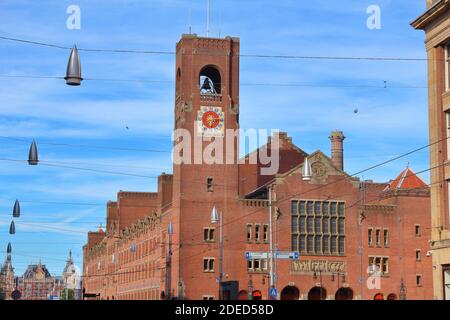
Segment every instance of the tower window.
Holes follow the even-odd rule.
[[[220,73],[216,67],[212,66],[206,66],[200,71],[199,80],[199,86],[201,94],[221,94],[221,78]]]
[[[420,225],[415,225],[415,236],[418,237],[421,235],[420,229]]]
[[[423,286],[422,285],[422,276],[420,275],[416,275],[416,285],[419,287]]]
[[[381,245],[381,231],[380,229],[376,229],[376,245],[379,246]]]
[[[373,234],[373,230],[374,229],[370,228],[368,230],[368,245],[371,246],[372,246],[373,242],[373,238],[372,240]]]
[[[207,180],[207,192],[213,192],[213,179],[212,177],[208,177]]]
[[[387,247],[389,246],[389,233],[388,229],[384,229],[383,231],[384,237],[384,246]]]

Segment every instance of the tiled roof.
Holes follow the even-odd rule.
[[[396,179],[389,183],[388,187],[386,188],[387,190],[398,189],[409,189],[428,188],[427,184],[422,180],[408,167],[402,171]]]

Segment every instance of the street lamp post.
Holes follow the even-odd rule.
[[[171,298],[171,260],[172,250],[171,248],[173,231],[173,227],[172,223],[169,223],[168,228],[168,250],[166,262],[166,299],[170,300]]]
[[[215,224],[215,223],[219,222],[219,300],[223,300],[222,280],[223,282],[223,234],[222,230],[223,224],[222,216],[223,216],[222,212],[218,213],[216,208],[214,205],[211,215],[211,223]]]

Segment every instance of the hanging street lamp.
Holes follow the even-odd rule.
[[[14,235],[15,233],[15,225],[14,221],[11,221],[9,232],[10,235]]]
[[[305,158],[302,170],[302,180],[305,181],[310,181],[312,177],[311,168],[311,166],[307,157],[305,157]]]
[[[34,140],[33,141],[30,147],[29,151],[28,164],[31,165],[37,165],[39,161],[38,157],[38,153],[36,144]]]
[[[81,66],[80,59],[76,45],[75,44],[71,51],[68,62],[67,67],[65,79],[67,85],[78,86],[80,85],[83,79],[81,76]]]
[[[20,216],[20,204],[18,200],[16,199],[13,209],[13,217],[15,218],[19,218]]]

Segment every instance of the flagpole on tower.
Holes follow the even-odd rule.
[[[211,5],[210,0],[207,0],[207,37],[209,37],[210,31],[210,13]]]

